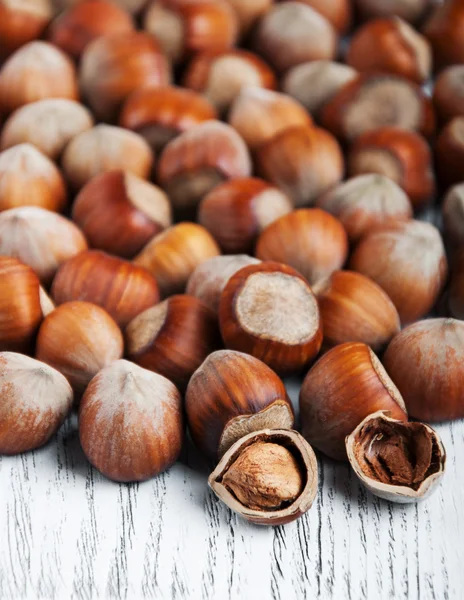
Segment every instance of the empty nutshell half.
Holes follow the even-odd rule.
[[[434,490],[444,473],[446,458],[445,449],[437,432],[424,423],[399,421],[390,417],[388,412],[380,411],[367,416],[346,439],[346,446],[348,458],[358,478],[373,494],[387,500],[399,503],[411,503],[425,498]]]
[[[279,525],[288,523],[300,517],[311,507],[317,492],[318,482],[317,460],[311,447],[297,431],[281,429],[271,430],[267,429],[248,434],[236,442],[224,455],[208,480],[209,485],[219,499],[245,519],[253,523],[263,525]]]

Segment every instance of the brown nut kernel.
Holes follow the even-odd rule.
[[[433,492],[444,473],[446,458],[446,453],[438,433],[427,425],[417,422],[409,423],[392,419],[386,412],[378,412],[367,416],[346,439],[346,445],[348,458],[358,478],[373,494],[392,502],[409,503],[424,499]]]
[[[316,457],[312,449],[300,434],[295,431],[278,429],[273,431],[268,429],[252,433],[238,440],[227,452],[209,478],[208,483],[215,494],[231,509],[250,522],[263,525],[278,525],[288,523],[298,518],[310,508],[316,495],[318,478]]]

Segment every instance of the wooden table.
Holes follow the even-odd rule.
[[[319,457],[320,490],[311,510],[301,520],[283,527],[265,528],[249,525],[228,510],[209,491],[206,484],[208,468],[190,445],[185,450],[183,461],[158,478],[142,484],[122,485],[111,483],[88,466],[79,444],[75,417],[63,426],[56,440],[40,450],[23,456],[0,458],[0,599],[58,599],[126,598],[243,600],[316,598],[329,599],[464,599],[464,421],[437,426],[448,453],[447,472],[439,489],[422,504],[402,506],[376,499],[361,487],[348,466]],[[288,386],[293,400],[297,399],[298,387],[294,382]]]

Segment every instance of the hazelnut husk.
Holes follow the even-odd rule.
[[[300,517],[311,507],[317,492],[318,476],[317,461],[313,450],[300,434],[295,431],[280,429],[273,430],[267,429],[248,434],[236,442],[225,454],[208,479],[209,485],[218,498],[243,518],[255,524],[268,525],[279,525],[288,523]]]
[[[379,411],[366,417],[346,439],[346,446],[348,458],[358,478],[373,494],[392,502],[409,503],[424,499],[435,490],[444,473],[446,458],[446,453],[438,433],[427,425],[419,422],[404,422],[391,418],[388,412]]]

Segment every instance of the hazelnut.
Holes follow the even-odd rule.
[[[0,107],[3,113],[10,113],[23,105],[47,98],[64,98],[77,101],[78,92],[75,68],[70,59],[59,49],[48,43],[40,41],[33,41],[18,49],[5,61],[0,70]]]
[[[61,13],[52,23],[48,31],[47,40],[74,58],[79,59],[88,44],[98,37],[107,37],[122,34],[133,31],[134,27],[133,21],[126,11],[107,0],[84,0]]]
[[[105,310],[89,302],[82,302],[78,301],[65,303],[59,306],[48,315],[41,324],[37,338],[36,353],[36,358],[41,361],[50,365],[64,375],[68,380],[78,397],[84,392],[91,379],[104,367],[121,358],[124,350],[122,333],[114,321]]]
[[[447,262],[443,244],[439,230],[429,223],[412,220],[383,227],[367,234],[359,243],[350,259],[350,268],[369,277],[382,287],[396,306],[403,326],[424,316],[432,309],[442,290],[447,278]]]
[[[407,423],[393,419],[384,412],[377,412],[367,417],[347,438],[346,443],[348,458],[358,478],[373,494],[390,501],[401,503],[409,503],[424,499],[433,492],[444,473],[446,454],[439,435],[430,427],[422,423]]]
[[[117,117],[122,105],[128,96],[135,90],[143,86],[164,86],[169,84],[171,78],[170,67],[156,41],[148,34],[134,31],[129,33],[97,38],[86,47],[83,53],[79,73],[81,91],[88,101],[91,108],[98,118],[107,121],[114,121]]]
[[[263,144],[256,152],[256,162],[259,173],[266,179],[278,187],[291,198],[295,206],[299,207],[314,204],[318,197],[342,180],[344,172],[344,163],[342,151],[336,139],[328,132],[322,128],[294,127],[278,134],[271,140]]]
[[[122,169],[146,180],[150,175],[154,158],[151,149],[143,137],[131,131],[117,127],[101,124],[75,136],[68,145],[63,154],[62,163],[65,176],[75,189],[80,189],[95,176],[108,171]]]
[[[360,14],[366,20],[379,17],[386,17],[397,16],[409,22],[416,23],[422,17],[429,7],[431,1],[427,0],[388,0],[387,2],[384,0],[355,0],[354,3]]]
[[[293,207],[289,198],[281,191],[263,180],[256,178],[238,178],[230,180],[218,185],[201,201],[198,212],[198,220],[214,237],[223,251],[230,254],[239,253],[252,253],[257,239],[262,230],[281,216],[290,213]]]
[[[464,182],[451,188],[445,197],[442,207],[442,212],[444,232],[445,241],[452,251],[456,251],[464,248]]]
[[[443,123],[447,123],[455,117],[464,116],[464,65],[454,65],[443,70],[436,80],[433,91],[433,100],[438,119]]]
[[[40,287],[40,282],[33,270],[16,259],[0,255],[0,352],[7,351],[27,352],[31,350],[40,324],[46,312],[51,308],[50,301]]]
[[[221,295],[224,288],[231,276],[245,266],[261,263],[258,259],[243,254],[241,255],[215,256],[203,262],[197,266],[189,278],[186,290],[186,293],[196,297],[209,307],[217,314],[219,310],[219,304]]]
[[[236,14],[227,1],[221,0],[155,0],[149,5],[144,18],[144,28],[157,39],[163,51],[172,62],[177,63],[194,54],[205,51],[220,51],[231,47],[235,44],[238,34],[238,20]]]
[[[288,523],[298,518],[311,507],[317,492],[317,462],[313,450],[300,434],[295,431],[266,429],[262,431],[254,432],[238,440],[226,453],[208,480],[209,485],[218,498],[243,518],[255,524],[268,525],[278,525]]]
[[[445,188],[463,181],[464,141],[464,115],[452,120],[443,128],[438,137],[436,142],[435,151],[437,174],[438,179],[442,187]]]
[[[66,188],[60,172],[52,162],[36,148],[29,144],[21,144],[0,152],[0,211],[22,206],[36,206],[58,212],[64,208],[66,201]]]
[[[129,262],[109,255],[99,251],[84,251],[62,264],[54,279],[52,287],[52,297],[57,304],[78,300],[86,300],[104,308],[121,327],[125,326],[136,316],[159,301],[159,293],[157,284],[153,276],[145,269]]]
[[[157,171],[158,180],[167,193],[172,202],[175,209],[181,214],[188,214],[194,212],[200,200],[220,182],[232,178],[249,176],[252,168],[251,161],[247,148],[243,140],[232,127],[218,121],[213,120],[204,122],[189,129],[167,144],[160,158]]]
[[[23,263],[31,267],[44,285],[49,286],[59,266],[68,259],[87,249],[86,239],[80,230],[70,221],[62,216],[50,211],[37,207],[18,207],[0,213],[0,255],[9,256],[17,258]]]
[[[367,344],[376,352],[381,351],[400,329],[400,321],[398,313],[393,303],[384,291],[373,281],[361,274],[349,271],[336,271],[329,278],[313,287],[313,291],[317,298],[321,315],[324,338],[324,347],[328,348],[348,342],[361,342]]]
[[[79,413],[79,432],[82,448],[91,464],[107,477],[119,482],[142,481],[155,476],[169,468],[177,459],[181,451],[183,435],[183,421],[180,394],[174,385],[164,377],[124,360],[119,360],[99,372],[90,383],[81,401]]]
[[[166,144],[178,135],[204,121],[215,119],[216,113],[214,108],[206,98],[192,91],[177,87],[165,87],[155,88],[151,87],[137,90],[130,95],[124,105],[120,117],[120,126],[135,131],[143,137],[156,152],[162,150]]]
[[[431,15],[426,22],[423,28],[423,32],[430,42],[432,46],[434,57],[434,63],[439,68],[458,63],[464,63],[464,6],[461,0],[448,0],[447,2],[438,4]]]
[[[257,26],[254,38],[254,47],[279,73],[283,73],[294,66],[308,61],[325,59],[330,60],[334,59],[336,54],[338,38],[336,31],[324,16],[309,6],[300,2],[286,2],[275,5],[262,17]]]
[[[396,335],[390,343],[383,359],[385,368],[403,396],[410,416],[416,419],[428,421],[437,421],[464,418],[464,389],[462,385],[464,374],[464,322],[453,319],[436,318],[414,323]]]
[[[418,85],[399,76],[386,74],[366,74],[360,75],[341,88],[323,108],[320,115],[321,124],[343,141],[351,141],[363,133],[388,126],[408,130],[417,131],[427,137],[433,134],[435,126],[435,120],[431,100],[424,93]]]
[[[72,405],[73,397],[71,387],[65,378],[54,369],[32,358],[11,352],[0,352],[0,396],[3,400],[0,404],[0,454],[13,455],[38,448],[46,443],[56,432],[64,421]]]
[[[53,12],[50,0],[0,0],[0,57],[6,57],[23,45],[40,37],[52,17]]]
[[[213,238],[205,228],[194,223],[185,222],[172,226],[156,236],[146,245],[134,260],[135,264],[145,267],[156,277],[162,297],[166,297],[178,293],[184,292],[188,279],[198,265],[210,258],[220,254],[220,250]]]
[[[230,125],[235,128],[245,141],[251,150],[256,150],[264,143],[271,140],[280,133],[290,128],[300,126],[310,126],[312,122],[311,117],[300,103],[285,94],[256,87],[245,87],[240,92],[231,106],[228,118]]]
[[[428,142],[417,133],[392,127],[385,127],[372,131],[368,131],[357,138],[350,150],[348,158],[348,170],[351,176],[361,175],[367,173],[377,173],[389,177],[403,189],[411,201],[413,208],[417,210],[425,207],[431,200],[435,191],[435,182],[431,151]]]
[[[312,8],[326,18],[339,33],[345,33],[350,28],[352,17],[352,13],[351,0],[297,0],[300,2]]]
[[[281,375],[289,375],[299,371],[310,363],[318,354],[322,341],[322,332],[320,316],[317,301],[306,280],[295,269],[279,263],[267,262],[242,268],[229,279],[222,294],[219,309],[219,319],[222,336],[226,347],[248,353],[261,360]]]
[[[272,370],[259,360],[246,354],[229,350],[221,350],[210,354],[190,379],[185,398],[185,406],[190,434],[197,447],[205,454],[211,457],[223,456],[236,442],[248,434],[265,428],[272,429],[291,429],[294,422],[294,413],[283,382]]]
[[[284,92],[299,101],[313,116],[317,117],[320,111],[327,102],[347,83],[351,81],[356,77],[357,73],[352,67],[332,61],[326,60],[319,60],[300,64],[290,69],[285,76],[282,83],[282,88]]]
[[[136,317],[130,322],[125,331],[127,357],[140,366],[160,374],[170,380],[181,390],[185,390],[191,376],[209,355],[220,347],[221,343],[216,316],[212,310],[194,296],[175,295],[148,309]]]
[[[2,150],[24,143],[32,144],[52,160],[57,160],[61,155],[64,149],[73,137],[93,127],[93,118],[88,109],[75,101],[64,99],[44,99],[24,106],[15,111],[5,123],[0,138],[0,146]]]
[[[336,346],[320,358],[305,377],[300,393],[300,415],[303,435],[309,443],[331,458],[342,460],[346,460],[345,438],[369,415],[380,410],[390,411],[392,417],[406,422],[407,416],[405,405],[400,393],[391,380],[374,352],[365,343],[351,342]]]
[[[449,291],[448,304],[448,309],[451,316],[464,321],[464,252],[462,250],[458,258],[453,266]]]
[[[276,76],[262,59],[253,53],[243,50],[232,49],[218,52],[201,53],[192,59],[184,77],[184,86],[203,94],[216,108],[220,114],[225,114],[243,87],[250,86],[274,90],[277,86]]]
[[[238,18],[239,30],[242,36],[246,36],[253,28],[261,17],[267,13],[273,4],[274,0],[227,0],[228,4],[233,8]]]
[[[379,72],[396,74],[421,84],[430,77],[432,66],[432,55],[430,45],[427,40],[405,21],[395,16],[370,21],[359,29],[353,36],[349,45],[346,62],[360,72],[375,73]]]
[[[97,175],[84,186],[74,201],[72,217],[84,232],[91,246],[124,258],[132,258],[152,237],[171,225],[171,209],[169,199],[160,188],[128,172],[117,170]]]
[[[275,261],[289,265],[300,272],[312,285],[326,278],[335,271],[342,268],[348,256],[348,243],[346,233],[341,223],[333,216],[322,210],[314,208],[297,210],[277,220],[263,231],[258,240],[256,248],[256,257],[265,261]]]
[[[131,14],[136,15],[141,11],[146,4],[147,0],[111,0],[113,4],[115,4],[119,6]],[[84,0],[53,0],[55,5],[56,12],[63,10],[83,1]]]
[[[317,201],[317,206],[337,217],[344,227],[351,243],[355,243],[374,228],[400,221],[406,221],[413,217],[412,205],[406,193],[393,181],[387,176],[376,174],[367,174],[358,176],[341,183],[324,194]]]

